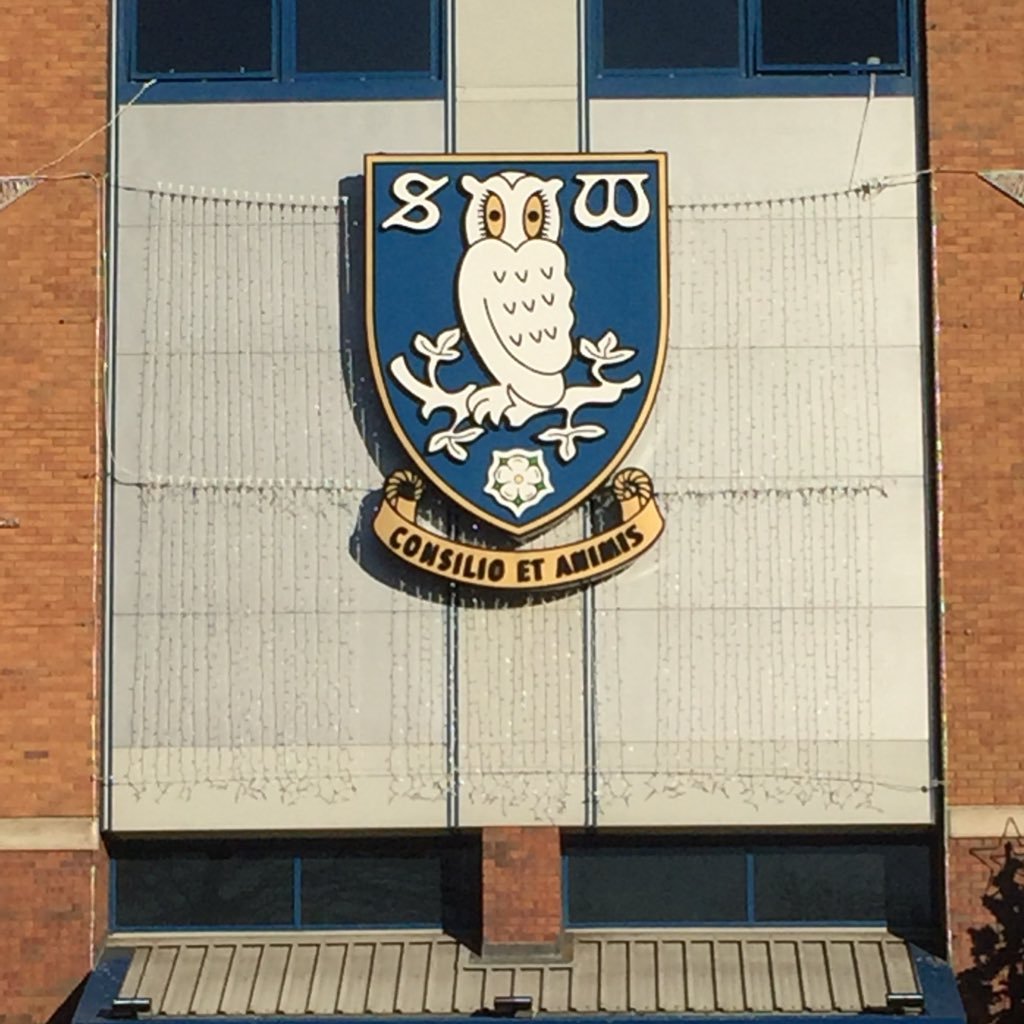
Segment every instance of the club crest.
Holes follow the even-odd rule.
[[[513,535],[532,534],[558,519],[609,480],[646,423],[659,383],[667,339],[665,156],[584,155],[574,157],[367,156],[367,319],[371,362],[378,390],[391,425],[419,472],[468,513]],[[555,579],[557,558],[537,571],[554,578],[511,581],[523,573],[494,554],[483,570],[479,553],[473,582],[503,586],[552,585],[584,572],[579,554],[576,570]],[[465,580],[467,552],[449,551],[451,563],[461,553],[461,572],[445,572],[440,546],[428,565],[420,551],[435,542],[411,530],[397,537],[378,524],[377,533],[402,556],[431,570]],[[584,553],[588,569],[610,571],[640,547],[625,534],[596,559]],[[412,473],[391,486],[391,505],[421,488]]]

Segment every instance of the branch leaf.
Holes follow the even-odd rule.
[[[421,333],[417,333],[414,337],[412,343],[413,349],[420,354],[428,357],[435,354],[434,344],[428,337]]]
[[[577,454],[577,439],[587,440],[600,438],[605,435],[606,431],[604,427],[596,424],[584,424],[580,425],[562,428],[558,427],[551,427],[536,436],[536,440],[551,443],[557,444],[557,453],[560,460],[564,462],[570,462]]]
[[[618,348],[603,356],[601,361],[606,365],[611,365],[629,360],[636,354],[636,350],[622,348]]]
[[[436,339],[436,350],[439,355],[444,354],[452,354],[449,358],[458,358],[454,354],[460,339],[461,333],[459,327],[452,327],[441,332]]]
[[[443,451],[455,461],[464,462],[468,457],[468,452],[465,446],[475,440],[485,432],[483,428],[471,426],[461,430],[449,429],[440,431],[432,435],[427,442],[427,453],[435,453]]]
[[[459,328],[454,327],[442,331],[436,338],[432,339],[422,333],[418,333],[413,337],[412,346],[415,351],[431,360],[445,362],[449,362],[460,358],[457,349],[461,334]]]
[[[625,348],[620,348],[617,336],[613,331],[607,331],[596,343],[588,339],[581,337],[579,345],[580,354],[598,366],[611,365],[626,361],[636,355],[636,350]]]
[[[478,438],[485,433],[485,428],[475,426],[469,427],[460,431],[455,431],[450,434],[453,440],[464,443],[470,443]]]

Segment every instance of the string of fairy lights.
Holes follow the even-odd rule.
[[[119,781],[141,795],[209,784],[274,798],[344,800],[372,783],[391,799],[442,800],[453,785],[479,813],[577,821],[585,795],[583,664],[592,659],[597,710],[594,743],[599,806],[611,817],[650,797],[870,806],[880,780],[872,749],[873,544],[888,501],[883,451],[875,194],[863,188],[827,195],[682,205],[670,209],[671,340],[664,381],[637,458],[651,471],[668,530],[644,562],[594,592],[594,627],[587,640],[581,594],[502,601],[406,579],[369,536],[368,511],[387,465],[388,429],[375,413],[363,347],[361,272],[347,241],[349,212],[345,198],[255,195],[163,187],[121,192],[121,264],[139,266],[140,294],[122,294],[118,333],[115,434],[115,689],[128,706],[114,733],[124,769]],[[535,543],[546,545],[580,536],[581,517],[575,515]],[[458,706],[457,758],[446,746],[445,711]]]
[[[718,794],[755,805],[790,800],[827,806],[870,805],[875,792],[872,734],[872,542],[887,499],[882,461],[877,276],[871,199],[855,191],[814,197],[678,207],[672,211],[671,238],[673,348],[646,444],[668,527],[657,552],[657,570],[645,581],[615,580],[598,593],[614,672],[600,674],[601,790],[619,802],[663,794],[697,798]],[[638,671],[647,682],[650,698],[640,713],[635,709]]]
[[[580,696],[584,657],[581,595],[564,596],[560,599],[497,601],[476,595],[459,612],[457,663],[461,694],[460,783],[462,802],[486,815],[492,809],[502,818],[525,811],[541,820],[560,820],[567,816],[578,818],[583,801],[584,777],[583,711]],[[580,536],[579,517],[574,516],[523,547],[535,547],[568,542]]]

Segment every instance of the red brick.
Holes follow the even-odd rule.
[[[558,827],[524,827],[504,826],[484,828],[482,839],[482,936],[484,949],[517,945],[556,948],[562,937],[562,881],[560,835]]]
[[[1024,803],[1024,764],[1020,756],[1020,713],[1024,659],[1024,462],[1021,443],[1024,438],[1024,277],[1018,256],[1024,239],[1024,208],[982,181],[977,170],[1024,167],[1024,101],[1018,88],[1024,4],[1006,0],[970,5],[959,0],[927,0],[925,7],[931,183],[936,245],[934,256],[937,382],[937,427],[941,443],[940,506],[942,521],[939,565],[943,600],[941,680],[947,751],[947,798],[951,806]],[[990,872],[971,852],[986,840],[952,840],[948,853],[949,918],[954,964],[961,973],[978,967],[980,948],[971,933],[993,922],[984,904]],[[969,1009],[974,1022],[994,1019],[998,1006],[979,1003],[972,995]]]
[[[0,356],[0,520],[18,524],[0,529],[0,685],[5,707],[0,719],[0,817],[93,816],[96,810],[97,660],[99,634],[98,525],[101,520],[97,432],[102,362],[96,339],[102,338],[102,279],[99,261],[106,140],[104,133],[43,172],[54,176],[0,211],[0,335],[4,339]],[[54,3],[6,5],[3,21],[3,57],[0,67],[0,174],[28,174],[61,156],[106,121],[108,3],[58,0]],[[93,853],[0,852],[0,1023],[40,1024],[50,1018],[89,969],[105,925],[105,862]],[[52,67],[40,67],[43,56],[52,54]]]

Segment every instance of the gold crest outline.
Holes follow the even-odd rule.
[[[376,389],[393,433],[414,464],[435,487],[460,510],[514,537],[524,538],[540,533],[580,506],[615,473],[633,447],[647,423],[660,387],[668,344],[668,165],[666,152],[518,153],[432,153],[368,154],[364,156],[365,208],[365,319],[368,351]],[[521,526],[507,522],[489,513],[448,485],[410,441],[392,406],[378,355],[374,299],[374,246],[376,223],[372,183],[375,168],[379,165],[414,162],[418,160],[440,163],[489,162],[582,163],[637,160],[654,161],[658,166],[660,181],[656,205],[658,220],[659,327],[656,354],[650,383],[639,415],[614,456],[586,487],[538,519]]]

